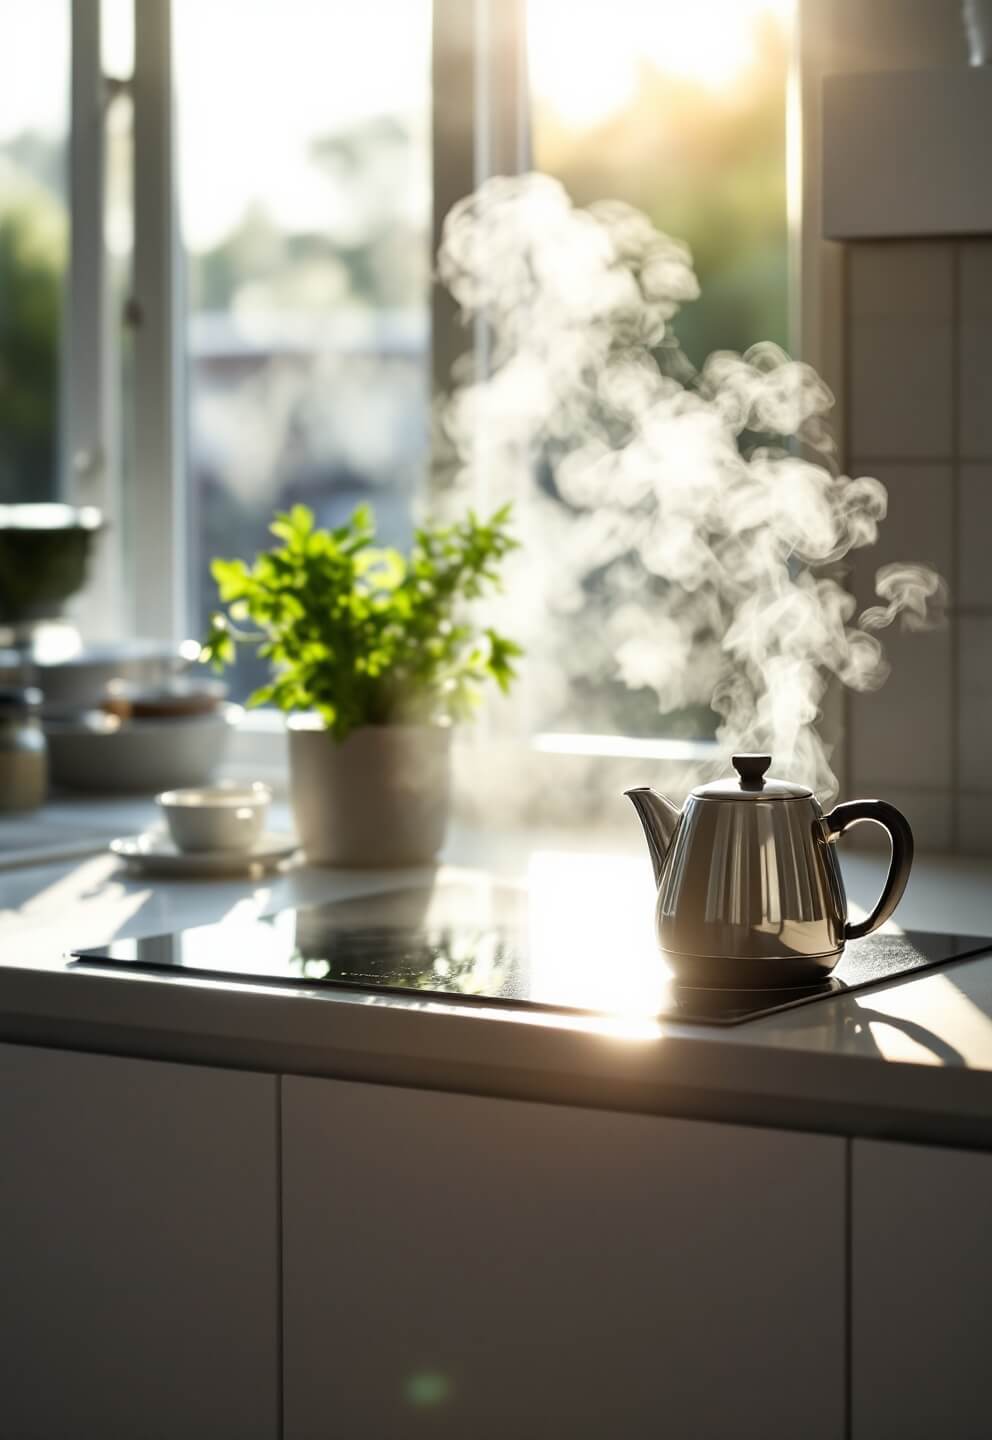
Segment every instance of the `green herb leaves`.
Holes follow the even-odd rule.
[[[493,680],[505,694],[513,683],[520,646],[491,628],[479,629],[466,613],[467,604],[499,588],[501,562],[518,545],[509,532],[510,506],[504,506],[484,522],[472,512],[456,525],[419,527],[408,559],[394,549],[375,547],[375,519],[369,507],[357,508],[348,523],[332,531],[316,529],[311,511],[301,504],[277,516],[270,528],[280,545],[260,554],[250,568],[240,561],[215,559],[211,570],[226,612],[213,615],[203,654],[218,670],[233,662],[238,643],[256,643],[272,663],[273,681],[252,695],[250,704],[272,704],[285,711],[314,710],[338,740],[360,725],[465,720],[474,712],[486,681]]]

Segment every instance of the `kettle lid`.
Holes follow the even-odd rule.
[[[695,788],[692,792],[693,797],[703,799],[746,799],[811,798],[812,792],[808,787],[771,778],[766,779],[765,774],[771,763],[771,755],[745,753],[732,756],[732,763],[738,774],[732,778],[726,778]]]

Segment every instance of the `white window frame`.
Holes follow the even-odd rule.
[[[185,639],[189,623],[185,556],[187,548],[187,431],[184,378],[186,365],[183,266],[179,227],[173,81],[173,21],[171,0],[136,0],[134,73],[132,93],[134,112],[134,189],[133,320],[134,396],[129,539],[133,622],[137,634],[172,640]]]
[[[71,238],[64,491],[73,502],[97,504],[111,522],[80,616],[90,633],[181,640],[189,635],[185,312],[176,180],[172,0],[134,0],[135,64],[130,87],[134,110],[134,234],[132,303],[134,395],[129,465],[122,465],[117,394],[119,317],[111,317],[103,231],[105,183],[104,127],[106,88],[100,61],[100,0],[72,0]],[[491,174],[521,172],[530,166],[529,105],[526,62],[525,0],[434,0],[432,48],[433,77],[434,250],[447,209]],[[795,204],[817,190],[819,160],[807,137],[807,55],[798,53],[802,26],[797,23],[790,144],[790,226],[793,238],[792,324],[799,354],[822,348],[807,321],[818,291],[820,266],[809,262],[822,248]],[[716,747],[703,741],[623,741],[623,737],[537,736],[528,747],[544,766],[581,755],[607,761],[626,757],[678,763],[712,756]],[[432,374],[436,390],[445,385],[453,357],[465,339],[449,296],[436,284],[432,294]],[[277,719],[258,712],[238,740],[239,761],[258,771],[282,771],[286,747]],[[486,336],[477,331],[471,339],[485,360]]]
[[[116,347],[103,233],[105,192],[105,116],[107,97],[101,62],[101,0],[76,0],[71,4],[69,182],[70,244],[63,349],[63,416],[61,492],[71,503],[96,506],[118,528],[121,512],[118,396],[113,382]],[[123,602],[120,543],[113,529],[101,537],[86,589],[77,606],[76,617],[89,634],[108,637],[117,629]]]
[[[173,642],[184,638],[188,625],[183,558],[185,547],[185,419],[182,406],[183,342],[181,265],[175,183],[172,83],[172,0],[142,0],[134,5],[135,57],[130,89],[134,119],[134,165],[132,291],[128,320],[133,333],[134,394],[129,465],[122,456],[120,394],[120,330],[124,317],[112,314],[107,254],[104,238],[106,190],[106,112],[111,93],[101,62],[101,0],[71,0],[70,236],[62,492],[72,503],[98,505],[108,523],[76,617],[88,634],[101,638],[139,636]]]

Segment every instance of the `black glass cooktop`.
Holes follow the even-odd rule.
[[[674,983],[654,946],[649,913],[632,924],[599,916],[599,923],[568,906],[542,911],[522,890],[492,884],[486,889],[456,886],[412,889],[277,913],[261,919],[227,921],[160,936],[114,940],[103,946],[73,953],[77,967],[115,967],[364,996],[398,996],[426,1002],[583,1014],[675,1019],[691,1023],[734,1024],[991,950],[992,938],[918,932],[876,934],[850,944],[833,974],[824,984],[789,989],[719,990],[688,987]]]

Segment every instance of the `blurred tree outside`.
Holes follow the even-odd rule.
[[[191,460],[195,534],[192,538],[192,594],[201,627],[217,602],[209,567],[214,554],[250,556],[268,543],[272,512],[301,501],[313,508],[321,524],[336,525],[361,501],[374,503],[380,532],[389,543],[405,545],[411,536],[413,506],[425,473],[428,440],[427,315],[430,263],[427,221],[404,203],[404,192],[423,163],[424,142],[402,115],[371,116],[308,139],[313,195],[323,197],[321,227],[295,228],[280,221],[263,190],[247,201],[237,222],[219,242],[186,255],[190,358]],[[246,651],[231,679],[238,695],[258,687],[265,666]]]
[[[220,311],[249,306],[271,314],[334,305],[369,309],[423,305],[431,265],[421,228],[401,213],[396,201],[404,176],[415,163],[416,138],[398,117],[382,116],[313,139],[309,147],[316,178],[334,197],[325,230],[291,232],[276,222],[259,199],[247,206],[237,226],[218,244],[202,252],[191,252],[188,261],[190,311]]]
[[[535,167],[562,180],[577,206],[618,197],[644,211],[659,229],[690,244],[702,294],[676,318],[675,330],[688,357],[696,367],[715,349],[744,350],[761,339],[787,345],[786,88],[789,58],[787,29],[772,14],[755,16],[752,61],[731,84],[717,89],[699,79],[642,62],[635,92],[627,104],[590,128],[568,124],[548,101],[536,98],[533,129]]]
[[[533,121],[534,168],[561,179],[577,206],[618,198],[642,210],[657,228],[689,244],[701,289],[700,298],[682,309],[673,324],[683,354],[696,370],[714,350],[744,351],[762,339],[788,346],[788,247],[786,193],[786,89],[789,61],[788,28],[781,17],[752,1],[750,55],[735,73],[718,85],[706,73],[706,55],[697,56],[698,74],[666,66],[663,57],[640,58],[628,97],[602,116],[583,121],[558,110],[554,102],[555,71],[551,72],[550,94],[534,94]],[[718,717],[705,705],[661,715],[654,690],[630,688],[619,679],[605,618],[617,600],[618,580],[635,589],[646,608],[666,584],[638,568],[632,556],[633,575],[620,575],[627,563],[586,576],[584,608],[572,619],[562,618],[573,639],[562,651],[568,681],[563,705],[544,719],[549,729],[624,734],[637,737],[704,738],[714,735]],[[672,0],[655,0],[657,19],[669,5],[668,25],[677,28],[686,16]],[[559,24],[566,18],[558,0],[530,0],[551,18],[557,4]],[[658,362],[687,379],[684,362],[660,353]],[[547,463],[538,480],[549,493],[556,493],[552,464]],[[562,66],[568,64],[568,30],[562,28]],[[719,5],[709,4],[711,26],[720,23]]]
[[[64,208],[53,188],[58,176],[58,150],[39,136],[22,136],[0,155],[0,503],[47,500],[56,494],[58,459],[59,360],[63,279],[66,261],[67,229]],[[53,189],[33,178],[37,173],[50,175]],[[18,160],[29,161],[32,174]]]

